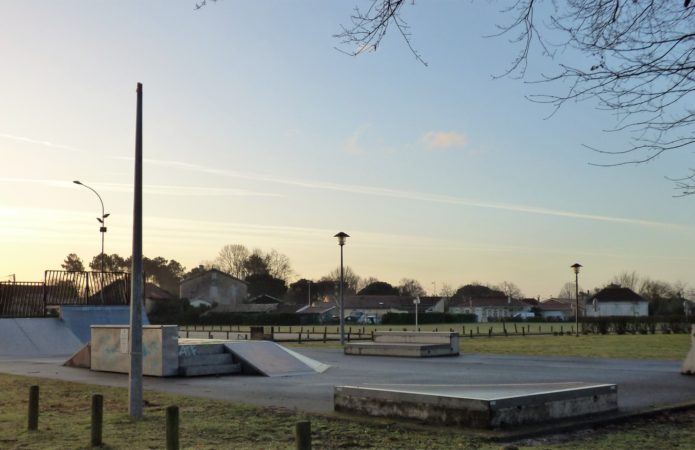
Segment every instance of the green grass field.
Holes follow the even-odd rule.
[[[89,412],[91,394],[98,393],[104,395],[104,449],[156,449],[165,447],[165,407],[176,404],[180,407],[181,448],[206,449],[294,449],[293,431],[296,420],[311,420],[313,449],[501,449],[503,445],[489,440],[489,434],[455,428],[429,427],[414,423],[318,414],[304,414],[293,411],[241,405],[233,403],[149,392],[145,393],[145,419],[139,422],[132,422],[127,414],[127,391],[123,388],[114,388],[0,374],[0,449],[72,449],[89,448],[90,424]],[[625,424],[514,443],[518,448],[563,449],[647,449],[692,448],[695,441],[695,411],[643,419]],[[39,431],[26,432],[28,391],[31,384],[39,384],[41,391]]]

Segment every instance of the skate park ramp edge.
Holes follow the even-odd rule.
[[[268,341],[238,341],[236,342],[225,342],[225,347],[239,359],[245,365],[250,367],[261,374],[270,377],[315,374],[326,370],[329,366],[290,350],[276,343]]]
[[[21,358],[64,356],[70,356],[80,349],[84,345],[67,326],[59,318],[2,318],[0,322],[0,357]]]

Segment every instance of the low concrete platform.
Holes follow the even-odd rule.
[[[395,418],[417,419],[428,423],[479,428],[496,428],[549,422],[568,418],[615,411],[618,407],[617,386],[613,384],[596,384],[577,382],[563,383],[513,384],[487,385],[390,385],[336,386],[334,390],[334,407],[335,411]]]
[[[459,333],[447,332],[374,332],[374,341],[354,342],[347,343],[344,348],[344,354],[349,355],[378,356],[413,357],[455,356],[459,354]]]

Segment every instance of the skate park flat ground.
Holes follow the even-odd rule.
[[[417,359],[390,357],[365,357],[346,355],[339,349],[293,348],[297,352],[331,366],[326,372],[307,375],[271,378],[249,375],[189,378],[165,378],[145,377],[145,389],[150,390],[265,406],[279,407],[324,413],[332,411],[334,386],[386,385],[390,384],[413,385],[452,385],[577,382],[618,385],[618,402],[621,413],[630,413],[691,402],[695,402],[695,377],[680,375],[680,362],[655,360],[626,360],[582,358],[511,356],[471,354],[435,359]],[[98,372],[61,366],[64,358],[23,359],[7,357],[0,361],[0,372],[92,384],[127,387],[128,375]]]

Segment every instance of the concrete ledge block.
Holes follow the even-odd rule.
[[[497,428],[545,422],[617,410],[617,385],[598,385],[578,382],[523,385],[454,385],[444,386],[402,385],[371,387],[349,386],[335,386],[334,391],[334,407],[335,411],[407,419],[415,419],[438,425],[452,425],[476,428]]]

